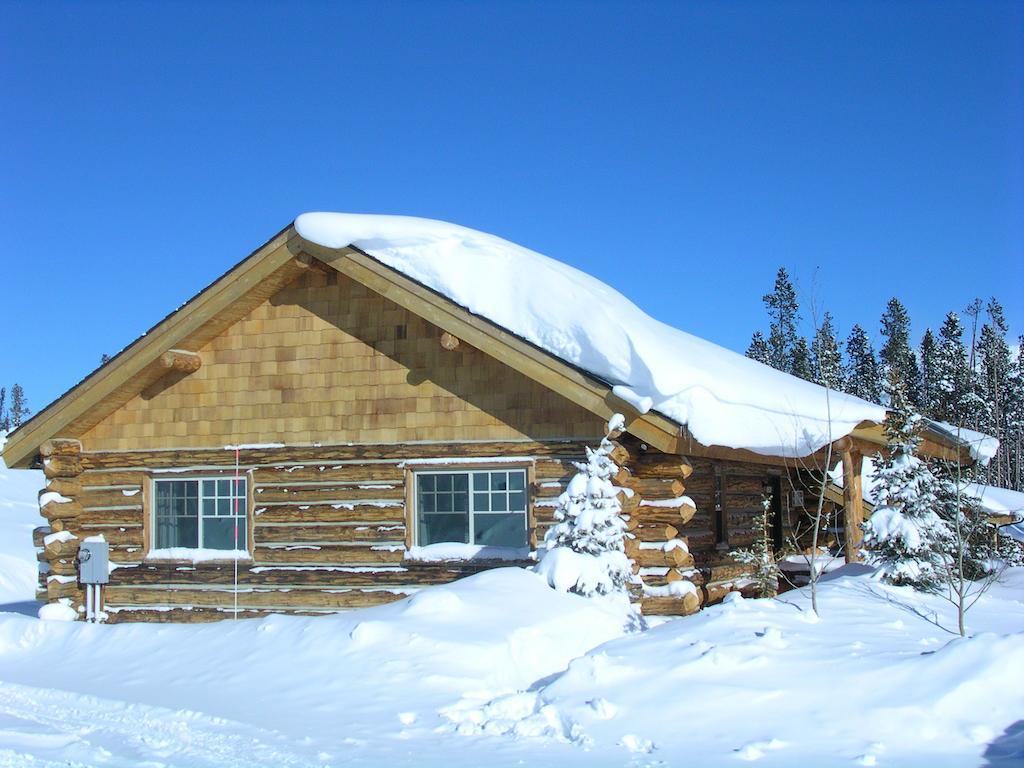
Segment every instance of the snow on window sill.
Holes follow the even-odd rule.
[[[434,563],[487,561],[485,562],[502,561],[513,562],[531,560],[533,555],[528,547],[518,548],[474,545],[452,542],[445,542],[422,546],[415,546],[405,551],[404,562]]]
[[[144,557],[144,562],[177,563],[186,563],[191,564],[211,562],[225,562],[232,563],[236,561],[248,563],[252,563],[252,555],[246,550],[230,550],[195,548],[174,547],[176,548],[153,549]]]

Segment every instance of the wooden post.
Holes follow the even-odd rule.
[[[164,353],[160,358],[160,363],[161,367],[169,370],[181,372],[186,374],[196,372],[201,366],[201,357],[196,353],[184,350],[172,349]]]
[[[851,447],[842,451],[842,457],[844,477],[844,496],[846,551],[846,563],[861,562],[860,550],[863,540],[863,533],[861,525],[864,521],[862,474],[863,455]]]

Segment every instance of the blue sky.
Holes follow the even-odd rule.
[[[909,306],[916,336],[974,298],[995,295],[1003,301],[1015,335],[1024,331],[1024,9],[1021,3],[291,3],[3,3],[0,8],[0,222],[4,230],[1,385],[20,380],[37,410],[272,235],[306,209],[396,213],[442,218],[503,236],[593,273],[666,322],[740,351],[765,320],[761,299],[780,264],[789,267],[807,302],[832,311],[843,334],[859,321],[874,335],[886,301],[895,293]]]

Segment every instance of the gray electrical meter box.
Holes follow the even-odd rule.
[[[79,555],[79,576],[81,584],[106,584],[109,580],[109,544],[105,541],[95,541],[85,540],[80,544]]]

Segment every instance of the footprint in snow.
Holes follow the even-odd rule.
[[[787,746],[786,742],[776,739],[772,739],[767,741],[752,742],[734,751],[737,758],[746,761],[755,761],[764,757],[766,751],[776,750],[781,749]]]
[[[618,743],[630,752],[648,754],[657,749],[652,741],[635,736],[636,735],[628,734],[622,737]]]

